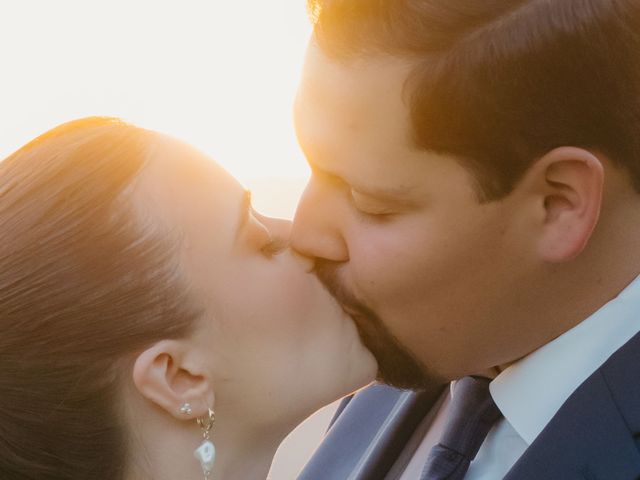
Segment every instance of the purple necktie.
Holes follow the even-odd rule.
[[[478,377],[464,377],[455,383],[446,427],[439,443],[431,449],[426,464],[422,473],[421,480],[462,480],[492,426],[502,415],[491,397],[489,390],[489,379]]]

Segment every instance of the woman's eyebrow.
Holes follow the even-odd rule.
[[[235,235],[236,241],[238,237],[239,237],[248,221],[251,209],[251,199],[252,195],[250,190],[245,190],[240,203],[239,216],[236,229]]]

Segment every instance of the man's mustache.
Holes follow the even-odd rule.
[[[372,313],[354,294],[345,287],[339,276],[340,263],[324,259],[316,259],[312,272],[317,276],[320,281],[341,306],[349,313],[353,314],[355,313],[365,315]]]

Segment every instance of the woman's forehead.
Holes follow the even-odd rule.
[[[181,236],[191,244],[207,243],[211,245],[229,241],[233,233],[246,190],[227,172],[210,158],[187,144],[166,136],[159,135],[157,143],[135,186],[135,194],[142,207],[172,230],[180,230]]]

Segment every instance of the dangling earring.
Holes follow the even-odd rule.
[[[210,438],[210,430],[212,429],[215,418],[214,410],[208,409],[208,414],[206,417],[198,418],[197,421],[203,432],[203,436],[204,440],[200,446],[195,450],[194,455],[196,459],[200,462],[203,472],[205,480],[209,480],[212,472],[216,454],[215,447]]]

